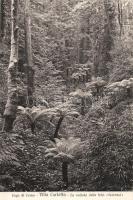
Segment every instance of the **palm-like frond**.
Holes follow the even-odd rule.
[[[31,123],[33,123],[39,118],[43,116],[47,116],[49,114],[50,116],[50,109],[44,109],[37,107],[33,106],[35,107],[29,108],[27,107],[25,108],[21,106],[18,106],[18,113],[23,114],[21,115],[26,115],[28,119],[29,119]],[[52,112],[51,115],[53,114]]]
[[[90,91],[88,91],[86,92],[80,89],[78,89],[75,91],[70,93],[70,96],[74,97],[78,97],[80,98],[87,97],[85,98],[90,97],[92,96],[92,95]]]
[[[110,89],[115,90],[113,89],[118,88],[118,90],[121,88],[129,88],[133,87],[133,78],[131,78],[127,80],[125,79],[121,81],[112,83],[113,84],[109,84],[107,87],[107,89],[109,89],[112,90]]]
[[[63,162],[65,162],[70,163],[74,161],[74,156],[73,156],[70,154],[65,153],[61,152],[62,153],[58,153],[58,154],[54,156],[54,159],[57,159]]]
[[[35,116],[34,119],[35,120],[39,119],[40,117],[45,116],[50,117],[56,115],[56,110],[51,108],[47,108],[49,109],[38,110],[38,111]]]
[[[42,117],[46,117],[46,121],[47,120],[53,116],[62,116],[60,115],[67,116],[75,116],[75,117],[79,116],[79,114],[75,109],[71,107],[69,103],[64,103],[56,107],[52,108],[45,108],[45,109],[41,107],[35,107],[35,106],[31,108],[25,107],[27,108],[21,107],[23,106],[18,106],[18,113],[22,114],[23,115],[27,116],[27,117],[30,121],[31,123],[35,123],[34,122]],[[48,121],[52,126],[54,125],[52,124]]]
[[[68,139],[63,138],[59,139],[57,138],[55,139],[55,143],[52,143],[53,148],[49,148],[45,151],[46,155],[46,157],[53,157],[54,159],[58,159],[59,161],[66,162],[70,163],[70,162],[74,161],[75,157],[76,159],[78,155],[82,153],[83,145],[83,143],[82,143],[80,138],[69,137]]]
[[[49,152],[56,153],[57,153],[57,149],[55,148],[49,148],[44,152],[47,153],[51,153]]]
[[[32,115],[32,110],[31,109],[27,107],[25,108],[21,106],[18,106],[18,113],[22,114],[20,115],[25,115],[29,120],[32,124],[34,121],[34,119]]]

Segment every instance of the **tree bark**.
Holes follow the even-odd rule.
[[[31,126],[31,130],[32,134],[35,134],[35,123],[32,123]]]
[[[7,131],[11,131],[13,127],[13,123],[16,117],[17,106],[18,102],[17,87],[17,75],[18,57],[18,40],[19,36],[18,29],[19,31],[18,24],[18,6],[19,0],[12,0],[11,3],[11,28],[11,45],[10,60],[8,70],[8,83],[7,81],[8,89],[8,96],[7,103],[6,103],[4,115],[5,119],[4,130]]]
[[[32,107],[33,105],[33,100],[34,84],[34,71],[33,66],[32,51],[31,34],[31,25],[30,8],[30,0],[25,0],[25,49],[26,65],[27,81],[27,90],[28,102],[27,102],[29,107]]]
[[[0,0],[0,38],[2,38],[4,34],[4,0]]]
[[[59,120],[56,127],[54,135],[54,138],[58,138],[58,133],[62,122],[64,118],[63,114],[59,119]]]
[[[119,0],[118,1],[118,20],[120,28],[120,37],[123,33],[123,13],[122,8],[123,10],[122,6],[122,2]]]
[[[63,162],[62,165],[62,175],[64,184],[64,188],[65,190],[68,186],[68,163],[67,162]]]
[[[103,50],[103,60],[105,63],[106,65],[106,62],[111,61],[111,57],[110,52],[114,45],[114,39],[116,22],[115,19],[115,7],[114,0],[104,0],[105,13],[106,17],[106,21],[104,30],[104,34],[103,45],[104,43]]]
[[[2,57],[4,52],[3,48],[3,44],[4,30],[4,0],[0,0],[0,49],[1,47],[0,52],[0,59]]]
[[[110,53],[114,46],[114,39],[116,32],[116,25],[115,14],[116,10],[115,1],[113,0],[104,0],[104,11],[105,13],[104,32],[102,36],[101,41],[97,41],[97,51],[96,55],[94,59],[94,69],[96,76],[102,76],[107,79],[108,79],[109,71],[108,66],[107,66],[109,61],[110,63],[112,60],[111,53]]]

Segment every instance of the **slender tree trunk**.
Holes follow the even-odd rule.
[[[35,123],[32,123],[31,126],[31,131],[33,135],[35,132]]]
[[[65,190],[68,186],[68,163],[67,162],[63,162],[62,165],[62,175],[64,184],[64,188]]]
[[[118,0],[118,20],[120,28],[120,36],[122,36],[123,32],[123,14],[122,11],[123,13],[122,8],[122,4],[121,0]]]
[[[0,38],[2,38],[4,34],[4,0],[0,0]]]
[[[50,140],[54,142],[55,144],[55,138],[58,138],[58,135],[60,127],[64,118],[64,117],[65,116],[61,115],[56,126],[55,133],[54,131],[54,136],[51,137],[50,135]],[[50,123],[52,120],[51,118]]]
[[[100,38],[100,42],[98,38],[97,44],[96,55],[94,58],[94,73],[93,77],[102,76],[107,79],[108,79],[109,71],[108,66],[107,66],[109,61],[110,62],[112,61],[111,52],[112,48],[113,50],[114,44],[114,38],[116,33],[116,29],[115,10],[116,9],[115,5],[115,1],[113,0],[104,0],[105,21],[104,24],[104,32],[101,39]]]
[[[64,118],[64,116],[62,116],[60,117],[55,130],[54,137],[54,138],[58,138],[58,133],[62,122]]]
[[[2,55],[3,57],[3,52],[4,54],[3,49],[3,44],[4,30],[4,0],[0,0],[0,59]]]
[[[28,106],[31,107],[32,107],[33,103],[33,99],[34,85],[34,75],[33,64],[32,53],[31,36],[31,25],[30,8],[30,0],[25,0],[25,48],[26,64],[27,81],[27,90],[28,102]]]
[[[100,73],[104,76],[108,76],[109,71],[108,70],[107,63],[112,61],[112,59],[110,51],[113,49],[114,45],[114,41],[116,25],[115,14],[115,4],[114,0],[104,0],[105,16],[106,14],[106,21],[104,29],[103,41],[102,54],[102,63],[99,64],[101,64],[100,69]]]
[[[8,70],[8,83],[7,81],[8,87],[8,96],[7,103],[6,103],[4,115],[5,119],[4,130],[7,131],[11,131],[13,127],[13,123],[16,117],[17,106],[18,102],[17,87],[17,75],[18,57],[18,41],[19,35],[18,30],[18,4],[19,0],[12,0],[11,3],[11,20],[12,20],[11,24],[12,28],[11,33],[11,47],[10,60]]]
[[[68,186],[68,163],[67,162],[63,162],[62,165],[62,176],[64,184],[64,188],[65,190]],[[64,118],[64,116],[61,116],[57,124],[56,129],[54,135],[54,139],[51,141],[55,142],[55,138],[58,138],[58,133],[62,122]]]
[[[98,39],[97,37],[95,47],[96,55],[94,55],[93,62],[94,65],[91,67],[91,75],[92,73],[91,79],[92,81],[96,79],[97,76],[99,76],[99,68],[101,60],[102,51],[102,47],[103,45],[101,41],[102,40],[101,37],[99,41],[99,37]]]

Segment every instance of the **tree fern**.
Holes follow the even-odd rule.
[[[32,133],[34,133],[35,125],[36,121],[40,119],[41,118],[43,118],[43,120],[48,122],[51,125],[49,126],[54,126],[52,122],[50,121],[54,116],[59,117],[64,116],[75,116],[75,117],[79,116],[79,114],[72,106],[70,102],[65,102],[67,103],[63,103],[57,106],[52,108],[36,107],[35,106],[31,108],[27,107],[25,108],[21,106],[18,106],[18,114],[27,116],[28,119],[31,126]]]
[[[65,186],[66,188],[68,185],[68,166],[69,164],[74,162],[75,159],[78,159],[79,155],[81,155],[83,151],[84,143],[80,141],[82,140],[79,138],[70,137],[68,138],[60,138],[62,139],[55,138],[55,143],[53,142],[51,142],[51,145],[52,147],[46,149],[45,153],[46,153],[45,157],[48,158],[53,158],[53,159],[58,161],[62,163],[62,175]]]
[[[53,126],[53,124],[48,119],[49,115],[50,117],[54,115],[55,115],[55,111],[54,113],[52,109],[43,109],[39,107],[33,107],[31,108],[27,107],[25,108],[21,106],[18,106],[18,113],[22,114],[20,115],[25,115],[29,120],[30,125],[31,127],[32,133],[34,133],[35,125],[36,121],[40,118],[43,117],[47,117],[46,121],[51,125]],[[44,120],[45,122],[45,119]]]

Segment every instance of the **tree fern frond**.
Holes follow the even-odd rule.
[[[18,112],[20,112],[20,114],[24,115],[28,116],[27,117],[30,121],[32,124],[34,121],[34,120],[31,113],[31,109],[27,107],[28,108],[21,107],[23,106],[18,106]]]
[[[74,160],[74,156],[72,156],[72,155],[61,152],[61,153],[58,154],[54,156],[54,159],[56,159],[63,162],[68,162],[68,163],[73,161]]]
[[[47,148],[45,152],[46,153],[53,152],[51,153],[57,152],[57,149],[55,148]]]
[[[56,154],[50,152],[46,154],[45,157],[48,158],[56,156],[54,155]]]
[[[26,109],[22,106],[18,106],[17,109],[17,113],[23,115],[27,114],[26,113]]]
[[[46,109],[42,110],[38,111],[39,112],[35,115],[34,120],[36,120],[43,116],[48,116],[46,117],[51,116],[49,117],[56,115],[56,113],[54,109]]]
[[[53,158],[58,159],[63,162],[72,162],[78,155],[82,153],[83,149],[84,143],[82,143],[80,138],[69,137],[68,139],[64,138],[58,139],[59,138],[55,138],[54,148],[48,148],[46,151],[47,154],[52,153]]]

